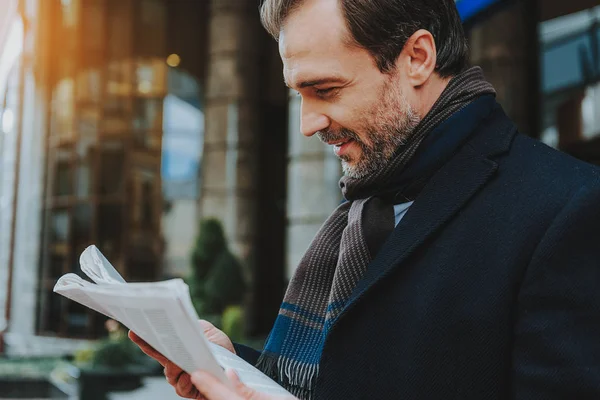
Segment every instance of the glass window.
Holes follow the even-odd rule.
[[[52,136],[59,141],[67,141],[73,139],[74,133],[74,81],[70,78],[65,78],[58,83],[54,92],[52,116],[53,123],[52,126],[53,129]]]
[[[158,198],[156,190],[157,181],[157,177],[155,172],[149,169],[143,168],[137,168],[134,174],[133,181],[133,225],[142,230],[149,230],[154,228],[155,212],[158,208]]]
[[[52,212],[50,224],[51,224],[50,229],[50,242],[56,246],[65,246],[67,242],[69,237],[70,219],[69,214],[67,210],[57,210]]]
[[[50,267],[49,265],[50,272],[49,276],[50,280],[56,281],[61,276],[68,270],[66,267],[66,257],[62,254],[49,254]]]
[[[82,41],[84,52],[88,57],[82,61],[89,65],[90,61],[98,59],[103,46],[103,35],[105,27],[105,8],[103,3],[107,0],[83,0],[83,6],[81,9],[81,18],[83,22],[81,25],[81,34],[86,39]]]
[[[140,0],[139,5],[139,19],[136,24],[135,41],[136,53],[142,57],[160,57],[163,61],[166,56],[166,40],[167,28],[166,23],[167,11],[166,0]]]
[[[108,141],[102,143],[100,148],[99,193],[101,195],[112,195],[122,193],[124,184],[123,174],[124,176],[125,154],[123,142],[117,141]]]
[[[89,108],[79,112],[80,117],[78,126],[79,134],[79,138],[75,146],[76,159],[75,166],[76,170],[75,175],[75,193],[80,198],[87,198],[96,193],[94,186],[94,172],[96,151],[99,123],[99,110],[96,108]]]
[[[129,97],[119,96],[108,96],[103,105],[103,116],[101,128],[101,132],[105,135],[125,135],[131,130],[131,119],[130,108],[131,101]]]
[[[132,57],[133,40],[132,22],[134,1],[112,0],[105,0],[107,20],[107,24],[111,27],[106,31],[107,42],[105,46],[107,55],[110,62],[117,62],[124,61]]]
[[[123,239],[122,234],[124,226],[124,221],[123,204],[117,203],[103,203],[98,206],[97,227],[97,233],[96,235],[97,245],[108,259],[116,266],[121,257],[122,241]]]
[[[107,66],[107,94],[109,98],[113,96],[118,97],[129,96],[132,91],[132,63],[125,60],[121,60],[119,61],[111,61]]]
[[[567,152],[590,163],[600,164],[600,154],[593,150],[600,139],[600,99],[600,64],[593,62],[600,50],[600,7],[595,7],[544,21],[539,26],[541,49],[540,59],[541,63],[542,115],[542,141]]]
[[[55,172],[54,187],[54,196],[67,196],[72,194],[72,159],[70,150],[66,149],[56,149],[54,156],[54,168]]]
[[[141,148],[159,150],[160,144],[162,134],[163,116],[163,100],[159,99],[155,99],[137,98],[134,103],[133,134],[134,142],[136,146]]]
[[[101,77],[99,69],[88,69],[90,70],[83,71],[78,74],[77,83],[77,101],[82,102],[95,103],[99,102],[101,95]]]
[[[88,308],[73,301],[67,301],[67,311],[65,315],[66,319],[66,329],[70,337],[77,338],[85,338],[89,336],[88,332],[88,328],[91,322],[90,317],[91,312]]]
[[[87,203],[81,203],[73,207],[73,232],[72,237],[74,252],[74,257],[75,259],[73,265],[74,270],[78,269],[77,263],[78,265],[79,254],[87,247],[91,244],[93,216],[93,209],[91,204]]]
[[[93,337],[106,334],[102,324],[105,318],[67,302],[51,292],[59,274],[79,270],[78,256],[88,245],[95,244],[128,280],[157,280],[164,266],[178,260],[179,275],[185,274],[197,223],[187,210],[194,210],[197,202],[197,184],[203,126],[199,78],[186,71],[168,67],[166,61],[168,40],[193,35],[195,26],[201,36],[197,20],[205,8],[198,6],[199,15],[169,9],[181,5],[184,1],[156,0],[55,0],[59,17],[53,22],[58,33],[56,39],[61,45],[53,49],[50,118],[45,219],[42,248],[38,324],[39,332],[74,337]],[[170,227],[180,227],[177,237],[169,237],[162,224],[167,218]],[[197,57],[198,47],[188,46],[190,54],[175,49],[184,59]],[[164,208],[164,184],[169,184],[169,209]],[[164,136],[170,136],[168,151],[163,144]],[[163,126],[166,114],[171,120],[168,129]],[[178,79],[169,81],[167,76],[176,72]],[[169,111],[165,109],[166,98],[171,98]],[[186,3],[186,10],[195,9],[191,2]],[[168,160],[163,174],[163,157]],[[184,21],[169,20],[174,15]]]
[[[66,303],[67,299],[61,296],[58,296],[51,290],[44,288],[46,293],[42,292],[42,297],[43,301],[40,305],[43,312],[42,317],[43,321],[42,328],[42,333],[54,333],[62,331],[61,326],[63,305]]]
[[[162,129],[162,119],[163,115],[162,110],[162,99],[151,99],[139,98],[135,100],[134,107],[133,129],[136,131],[148,130],[159,131]]]
[[[136,94],[141,97],[164,97],[166,94],[167,72],[167,66],[163,58],[154,58],[156,59],[145,60],[141,60],[136,63]]]

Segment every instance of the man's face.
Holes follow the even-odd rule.
[[[302,97],[301,132],[308,137],[316,134],[324,142],[332,145],[335,153],[342,161],[344,172],[349,176],[359,178],[370,174],[384,166],[418,123],[419,118],[404,95],[407,86],[403,87],[400,69],[387,74],[380,72],[373,59],[367,51],[356,46],[348,44],[349,33],[338,5],[338,0],[307,0],[287,18],[281,32],[279,46],[284,66],[284,78],[288,86],[298,91]]]

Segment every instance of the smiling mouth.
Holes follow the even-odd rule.
[[[329,145],[337,147],[340,147],[345,144],[351,141],[353,139],[345,139],[343,140],[328,142],[328,146]]]
[[[354,141],[353,139],[345,139],[341,141],[336,141],[328,142],[329,145],[333,146],[333,150],[335,154],[339,157],[342,157],[348,153],[350,145],[355,142]]]

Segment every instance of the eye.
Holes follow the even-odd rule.
[[[315,88],[315,91],[316,95],[323,97],[324,96],[334,93],[335,90],[339,88],[333,87],[329,88],[321,89]]]

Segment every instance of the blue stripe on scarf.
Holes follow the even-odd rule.
[[[328,313],[344,307],[347,301],[345,300],[338,300],[340,301],[335,301],[328,305],[326,312]]]
[[[270,336],[265,346],[264,351],[268,353],[277,354],[283,354],[288,358],[307,364],[319,364],[324,343],[323,330],[312,328],[295,319],[280,314],[277,318]],[[299,346],[298,343],[287,343],[283,352],[284,346],[285,332],[289,332],[289,328],[302,333],[298,339],[303,343],[314,343],[315,347],[309,347]]]

